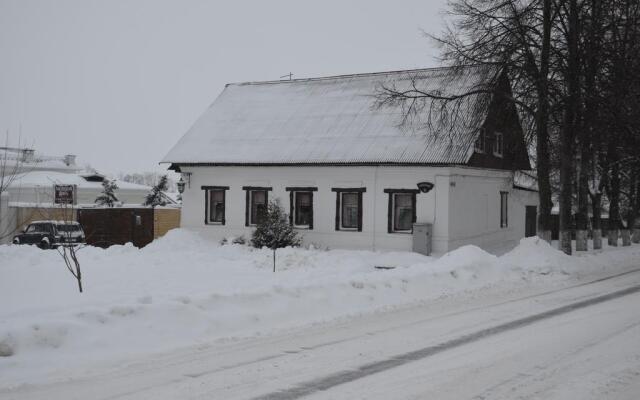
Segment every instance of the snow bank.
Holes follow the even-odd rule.
[[[86,293],[79,294],[58,253],[25,246],[0,246],[0,387],[61,377],[51,374],[60,365],[81,367],[99,361],[109,362],[218,339],[267,334],[278,329],[333,320],[481,290],[490,286],[518,287],[539,280],[554,282],[630,263],[640,255],[639,246],[569,258],[537,238],[524,239],[515,249],[499,258],[473,246],[465,246],[436,259],[414,253],[300,249],[278,250],[277,273],[272,272],[272,252],[239,245],[220,246],[186,230],[174,230],[141,250],[129,245],[103,249],[88,247],[79,252]]]

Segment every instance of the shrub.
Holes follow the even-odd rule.
[[[253,246],[258,248],[267,247],[271,249],[275,249],[290,246],[299,246],[301,241],[297,233],[290,224],[286,214],[277,201],[270,201],[265,212],[261,217],[252,236],[251,242]]]

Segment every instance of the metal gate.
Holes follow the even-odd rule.
[[[112,245],[117,244],[121,245],[126,243],[131,242],[137,247],[143,247],[149,243],[154,239],[154,210],[150,208],[98,208],[94,209],[82,209],[78,210],[78,220],[85,232],[87,244],[106,248]]]

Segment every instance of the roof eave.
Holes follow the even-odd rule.
[[[286,166],[290,167],[307,166],[423,166],[442,167],[467,165],[467,162],[443,162],[439,163],[429,162],[386,162],[364,161],[362,162],[254,162],[250,163],[242,162],[171,162],[170,170],[178,171],[182,167],[206,167],[229,166],[252,167],[263,167],[270,166],[279,167]]]

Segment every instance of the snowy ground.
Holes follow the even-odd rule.
[[[207,346],[213,343],[232,343],[240,337],[263,337],[310,324],[337,323],[359,316],[445,302],[472,305],[497,296],[508,297],[537,290],[566,287],[586,279],[623,272],[638,266],[640,246],[612,249],[569,258],[538,239],[526,239],[514,250],[497,258],[470,245],[436,259],[409,253],[387,253],[286,249],[279,251],[277,273],[272,273],[271,252],[237,245],[216,246],[187,231],[176,230],[141,250],[128,246],[113,247],[107,250],[86,247],[80,252],[86,293],[78,294],[73,280],[55,251],[45,251],[23,246],[0,246],[0,350],[13,354],[0,358],[0,388],[63,380],[92,372],[97,364],[112,365],[183,347]],[[374,266],[396,267],[381,271]]]

